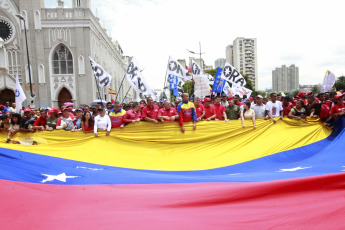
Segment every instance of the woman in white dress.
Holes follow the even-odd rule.
[[[256,127],[255,114],[255,112],[254,110],[249,107],[251,107],[251,103],[247,101],[247,102],[244,103],[244,108],[241,112],[240,116],[242,123],[242,127],[245,128],[244,121],[245,120],[250,120],[250,118],[253,122],[253,126],[255,130]]]

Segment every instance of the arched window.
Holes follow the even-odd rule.
[[[79,74],[85,74],[85,71],[84,58],[81,54],[78,59],[78,64]]]
[[[40,30],[41,28],[41,18],[40,13],[37,9],[34,13],[34,19],[35,25],[35,29]]]
[[[73,62],[72,55],[68,48],[65,45],[61,44],[55,50],[53,54],[53,74],[73,74]]]
[[[44,65],[42,64],[41,63],[38,67],[38,73],[39,83],[46,83],[45,80],[45,74]]]

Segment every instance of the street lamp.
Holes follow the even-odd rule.
[[[31,75],[30,62],[29,56],[28,45],[26,29],[26,23],[25,19],[22,15],[18,14],[16,16],[21,20],[22,20],[24,25],[24,29],[26,45],[27,58],[28,66],[29,79],[30,87],[31,104],[33,105],[34,102],[33,99],[35,95],[33,94],[32,85]]]

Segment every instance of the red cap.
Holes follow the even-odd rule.
[[[234,98],[231,96],[226,99],[228,100],[232,100]]]
[[[50,113],[58,113],[58,110],[56,108],[52,108],[50,111]]]
[[[212,101],[211,98],[206,98],[205,97],[204,102],[208,102]]]
[[[26,112],[30,112],[32,111],[28,108],[26,108],[25,110],[24,108],[24,113]]]
[[[344,94],[338,94],[333,97],[336,99],[337,99],[344,96],[342,95]]]
[[[303,94],[306,94],[305,91],[300,91],[302,92],[299,92],[297,96],[299,97]]]
[[[312,94],[312,91],[310,91],[306,94],[307,96]]]
[[[69,111],[69,109],[68,108],[64,108],[61,112],[65,111],[65,110]]]
[[[249,100],[253,100],[253,97],[250,97]]]
[[[68,110],[71,111],[73,110],[73,107],[68,107]]]

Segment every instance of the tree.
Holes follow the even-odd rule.
[[[190,95],[192,95],[194,92],[194,85],[192,81],[186,81],[182,88],[183,90],[183,92],[188,93]]]
[[[313,86],[311,91],[312,91],[314,95],[318,95],[316,94],[320,93],[320,88],[316,85]]]
[[[261,95],[263,97],[267,96],[266,95],[266,92],[264,91],[257,90],[259,91],[253,91],[252,96],[256,96]]]
[[[294,90],[292,94],[292,96],[297,96],[299,94],[300,90]]]
[[[204,72],[207,73],[214,77],[216,76],[217,69],[211,69]]]
[[[246,81],[246,85],[244,87],[249,89],[253,91],[255,91],[253,89],[253,85],[251,80],[250,80],[248,76],[242,73],[241,73],[244,78]]]
[[[340,90],[345,90],[345,76],[340,76],[335,83],[334,86],[337,91]]]

